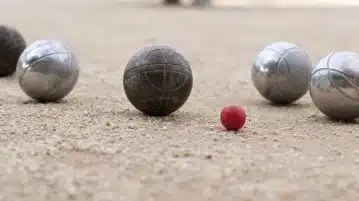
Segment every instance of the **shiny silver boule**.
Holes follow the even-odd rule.
[[[60,100],[70,93],[76,84],[79,76],[79,68],[75,56],[70,49],[60,42],[53,40],[39,40],[29,45],[22,53],[19,58],[16,71],[21,89],[30,97],[41,102],[51,102]]]
[[[332,53],[319,61],[312,73],[309,88],[311,97],[314,103],[319,110],[332,119],[339,120],[349,121],[353,120],[359,116],[359,86],[358,88],[359,80],[359,55],[353,52],[341,51]]]
[[[255,87],[262,96],[273,103],[283,105],[289,104],[299,99],[307,93],[308,89],[308,85],[312,68],[312,64],[308,55],[296,45],[288,42],[278,42],[267,46],[260,52],[253,63],[251,73],[252,77],[252,81]]]

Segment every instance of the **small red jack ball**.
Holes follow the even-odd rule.
[[[223,126],[228,130],[232,130],[236,131],[240,129],[244,126],[246,119],[246,115],[244,110],[242,107],[233,105],[231,105],[223,108],[221,112],[220,119]]]

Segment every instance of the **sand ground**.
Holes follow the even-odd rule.
[[[210,9],[164,8],[149,4],[125,4],[110,0],[46,1],[0,0],[0,22],[14,25],[21,31],[29,42],[39,39],[57,39],[69,44],[76,54],[81,66],[81,75],[75,90],[60,104],[40,104],[32,102],[20,89],[14,77],[0,80],[0,201],[61,201],[65,200],[94,201],[116,200],[133,201],[202,201],[206,200],[221,201],[296,201],[356,201],[359,195],[359,143],[358,125],[354,123],[342,123],[329,121],[314,107],[308,94],[296,103],[287,107],[274,107],[267,103],[255,90],[250,79],[251,62],[261,48],[271,42],[282,40],[298,43],[309,53],[314,63],[332,51],[342,50],[359,51],[359,29],[355,20],[359,15],[359,9]],[[142,115],[133,108],[126,98],[122,86],[122,76],[125,65],[132,54],[141,48],[153,44],[161,44],[173,46],[188,58],[192,66],[194,79],[193,91],[187,103],[177,112],[167,118],[153,118]],[[248,120],[244,129],[238,134],[217,130],[220,108],[229,104],[243,105],[248,113]]]

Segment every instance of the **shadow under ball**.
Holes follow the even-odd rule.
[[[0,28],[0,77],[3,77],[12,75],[16,70],[17,60],[18,62],[19,57],[23,51],[26,47],[26,42],[25,40],[18,30],[13,27],[5,25],[1,25]]]
[[[311,98],[318,109],[323,113],[332,119],[339,120],[349,121],[353,120],[359,116],[359,55],[353,52],[341,51],[332,53],[320,60],[314,69],[312,73],[309,87]]]
[[[63,98],[71,92],[77,82],[79,74],[79,68],[75,56],[70,49],[60,42],[53,40],[38,40],[31,44],[24,50],[19,59],[17,66],[17,74],[20,87],[30,97],[40,102],[54,102]]]
[[[312,64],[308,55],[296,45],[288,42],[278,42],[267,46],[259,53],[252,65],[251,76],[254,86],[263,97],[275,104],[284,105],[289,104],[296,101],[306,94],[308,90],[308,86],[310,78],[310,74],[312,69]]]
[[[123,78],[123,84],[125,93],[132,105],[140,111],[148,115],[155,116],[164,116],[174,112],[180,108],[187,100],[191,92],[193,84],[193,80],[191,68],[189,62],[179,53],[170,47],[162,46],[151,46],[143,49],[138,52],[131,58],[126,67]]]

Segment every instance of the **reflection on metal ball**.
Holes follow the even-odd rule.
[[[268,100],[276,104],[280,104],[282,105],[289,104],[299,99],[307,93],[308,89],[308,85],[312,68],[312,64],[308,55],[296,45],[286,42],[278,42],[267,46],[258,54],[252,66],[252,72],[251,70],[253,84],[260,94]]]
[[[312,73],[309,88],[311,97],[314,103],[319,110],[332,119],[339,120],[349,121],[359,117],[359,55],[353,52],[341,51],[332,53],[319,61]]]
[[[22,53],[17,64],[17,74],[20,87],[28,96],[41,102],[48,102],[57,101],[63,98],[71,92],[77,82],[79,74],[79,68],[75,56],[70,49],[60,42],[53,40],[39,40],[29,45]]]
[[[165,116],[179,109],[187,100],[191,92],[193,82],[192,73],[189,62],[179,53],[170,47],[162,46],[151,46],[143,49],[138,52],[131,58],[126,67],[123,78],[123,84],[126,96],[134,107],[146,114],[154,116]]]

